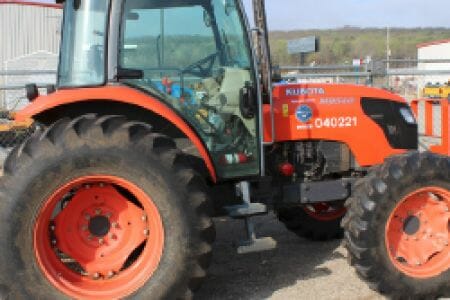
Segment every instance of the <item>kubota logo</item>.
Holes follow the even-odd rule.
[[[322,88],[289,88],[287,89],[286,90],[286,96],[297,96],[304,95],[321,94],[325,94],[325,90]]]

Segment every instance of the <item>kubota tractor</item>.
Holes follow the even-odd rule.
[[[39,129],[8,156],[0,183],[0,290],[4,299],[119,299],[166,299],[191,298],[206,274],[215,233],[211,216],[225,197],[228,215],[245,220],[248,237],[237,250],[242,253],[274,248],[273,238],[257,238],[251,218],[273,208],[287,227],[301,236],[322,240],[341,236],[341,218],[350,262],[371,287],[390,296],[425,297],[449,295],[450,255],[449,246],[450,158],[417,151],[417,124],[409,107],[403,99],[389,92],[360,86],[308,84],[272,84],[263,0],[254,1],[256,29],[249,29],[240,0],[65,0],[57,87],[45,96],[39,96],[34,85],[27,86],[30,104],[15,115],[17,121],[33,119]]]

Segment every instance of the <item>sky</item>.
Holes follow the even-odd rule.
[[[269,27],[274,30],[313,29],[324,29],[348,26],[372,27],[450,27],[450,0],[266,0],[266,5]],[[243,0],[248,10],[250,6],[251,0]]]
[[[450,27],[450,0],[266,0],[266,4],[269,27],[273,30],[316,29],[324,29],[348,26],[371,27]],[[242,0],[249,12],[252,0]],[[43,2],[54,2],[54,0],[40,0]]]

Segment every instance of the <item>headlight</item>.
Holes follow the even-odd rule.
[[[416,124],[416,120],[410,108],[406,107],[402,107],[401,109],[400,107],[400,113],[404,119],[408,124]]]

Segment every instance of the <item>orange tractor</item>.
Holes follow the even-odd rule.
[[[272,249],[277,245],[272,238],[257,238],[252,221],[253,216],[265,214],[271,207],[289,229],[304,237],[321,240],[344,236],[350,262],[371,287],[390,296],[427,297],[449,295],[450,255],[449,247],[450,157],[417,152],[417,124],[410,108],[403,99],[389,92],[366,87],[311,84],[273,83],[263,0],[254,1],[256,29],[249,29],[241,0],[65,0],[57,87],[41,97],[34,85],[27,86],[29,105],[15,115],[16,122],[33,119],[39,130],[9,154],[0,183],[0,290],[4,299],[119,299],[168,299],[191,298],[206,275],[215,234],[212,218],[215,208],[224,208],[228,215],[245,221],[248,238],[237,248],[240,253]]]

